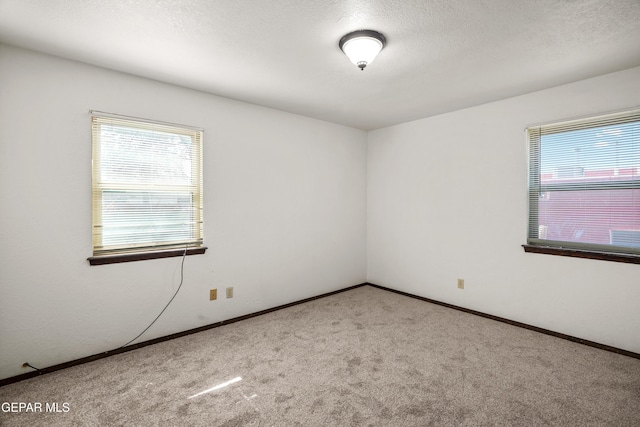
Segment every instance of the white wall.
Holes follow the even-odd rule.
[[[362,283],[366,280],[366,132],[248,104],[7,46],[0,45],[0,318],[0,379],[29,371],[20,367],[25,360],[40,368],[117,348],[140,333],[165,305],[178,286],[180,257],[91,267],[85,259],[91,255],[91,168],[90,109],[204,127],[204,210],[206,254],[186,257],[183,289],[161,318],[140,340],[147,340]],[[221,298],[212,303],[208,299],[210,288],[218,288]],[[223,288],[234,285],[235,297],[226,301]]]
[[[172,305],[141,340],[160,337],[367,281],[640,353],[640,269],[637,265],[524,253],[521,245],[526,241],[526,147],[523,128],[531,124],[610,111],[640,105],[640,68],[626,71],[375,131],[365,132],[44,55],[0,44],[0,379],[24,373],[22,362],[44,367],[117,348],[142,331],[173,294],[179,282],[180,258],[174,258],[90,267],[85,259],[91,255],[91,155],[89,109],[199,126],[205,129],[205,255],[186,257],[184,285]],[[217,288],[223,297],[213,303],[207,299],[210,288]],[[223,288],[234,285],[235,297],[226,301]],[[457,290],[456,278],[465,278],[466,290]]]
[[[640,353],[640,265],[526,253],[521,246],[526,242],[527,218],[527,149],[524,130],[527,125],[607,112],[640,105],[640,67],[526,95],[370,132],[368,138],[368,278],[369,282],[586,339]],[[465,278],[465,290],[457,290],[457,278]]]

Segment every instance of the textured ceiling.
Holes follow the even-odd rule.
[[[0,42],[6,43],[257,104],[367,130],[374,129],[496,100],[640,65],[640,0],[547,0],[525,1],[503,0],[269,0],[0,0]],[[357,29],[374,29],[385,34],[388,44],[375,61],[362,72],[349,62],[337,46],[342,35]]]

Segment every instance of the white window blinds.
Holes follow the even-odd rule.
[[[92,152],[93,168],[92,191],[93,217],[93,255],[96,256],[202,246],[202,131],[197,129],[92,112]]]
[[[541,245],[606,252],[640,254],[640,109],[626,112],[561,123],[527,128],[529,144],[529,221],[528,244]]]

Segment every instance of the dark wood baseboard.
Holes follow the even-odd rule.
[[[498,321],[548,335],[578,343],[603,350],[619,354],[638,359],[640,359],[640,354],[622,349],[595,342],[575,337],[557,332],[534,326],[512,320],[466,308],[442,302],[428,298],[419,296],[405,292],[370,283],[366,283],[367,285],[391,292],[406,296],[460,311],[490,319]]]
[[[74,366],[90,362],[118,354],[130,351],[158,343],[192,334],[255,317],[279,310],[308,302],[361,287],[367,285],[367,282],[342,289],[271,308],[215,323],[157,338],[139,343],[111,350],[101,353],[47,367],[30,372],[7,378],[0,380],[0,387],[38,376]]]
[[[585,345],[634,358],[640,359],[640,354],[587,340],[560,333],[493,315],[419,296],[367,282],[338,290],[260,311],[181,332],[111,350],[101,353],[70,361],[0,380],[0,387],[17,382],[77,365],[86,363],[151,345],[233,323],[308,302],[368,285],[380,289],[449,308],[516,326]]]

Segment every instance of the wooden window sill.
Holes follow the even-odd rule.
[[[168,250],[152,252],[146,252],[134,253],[120,254],[97,256],[93,256],[88,258],[90,265],[100,265],[118,263],[135,261],[155,259],[171,257],[180,257],[185,255],[185,250],[183,249],[171,249],[173,250]],[[193,255],[204,254],[207,248],[208,247],[200,247],[196,248],[187,248],[186,255]]]
[[[604,252],[589,251],[580,249],[573,249],[544,246],[532,245],[524,244],[523,247],[525,252],[573,257],[628,263],[640,264],[640,255]]]

